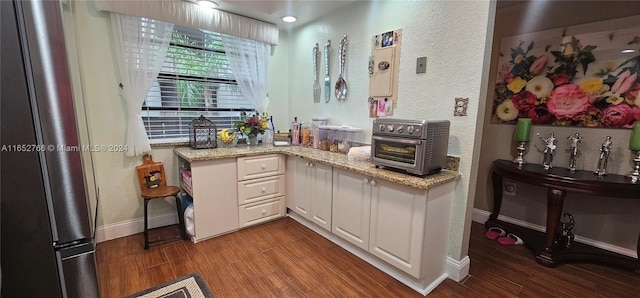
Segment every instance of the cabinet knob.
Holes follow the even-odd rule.
[[[266,214],[266,210],[263,209],[262,212],[263,216],[264,215]]]
[[[370,183],[373,187],[374,186],[376,185],[376,182],[373,180],[371,180]]]
[[[266,165],[263,164],[261,167],[262,169],[266,169]]]
[[[312,167],[315,165],[313,163],[309,163],[309,166]]]
[[[263,193],[266,192],[266,188],[264,186],[261,190]]]
[[[367,184],[369,183],[369,180],[366,178],[364,178],[363,181],[366,185]]]

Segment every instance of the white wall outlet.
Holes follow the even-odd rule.
[[[455,116],[467,116],[467,109],[469,101],[469,99],[467,98],[455,98],[454,115]]]
[[[516,188],[517,184],[512,182],[505,182],[504,185],[503,189],[503,193],[504,195],[515,196],[516,194]]]

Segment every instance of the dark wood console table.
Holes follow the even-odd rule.
[[[640,274],[640,259],[615,253],[578,242],[574,242],[570,248],[555,245],[559,232],[564,199],[568,191],[578,193],[615,198],[640,199],[640,183],[631,183],[631,179],[621,175],[609,174],[603,177],[599,177],[590,171],[578,170],[571,172],[568,168],[555,167],[546,171],[543,166],[536,164],[526,164],[521,168],[516,164],[508,160],[495,160],[493,164],[492,178],[493,182],[494,202],[492,214],[485,224],[486,227],[500,227],[506,231],[518,235],[535,254],[537,262],[545,266],[552,267],[559,263],[586,262],[617,267],[634,271]],[[516,181],[547,188],[547,213],[546,232],[544,233],[502,221],[497,219],[501,209],[503,186],[503,177]],[[640,254],[640,235],[636,249]]]

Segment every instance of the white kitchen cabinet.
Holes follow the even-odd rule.
[[[287,158],[287,180],[289,184],[288,188],[290,192],[288,196],[287,207],[297,214],[313,222],[326,230],[331,231],[332,209],[332,167],[308,161],[301,158],[293,157]]]
[[[236,158],[223,159],[204,161],[195,161],[190,164],[191,174],[191,194],[193,199],[194,213],[194,232],[193,241],[197,242],[238,229],[238,213],[236,179]]]
[[[427,190],[422,190],[382,180],[372,179],[363,175],[334,168],[333,179],[332,233],[416,278],[421,279],[427,275],[431,278],[441,273],[445,265],[451,202],[453,194],[453,183]]]
[[[287,190],[288,194],[287,201],[287,208],[306,219],[310,219],[310,194],[308,186],[310,179],[308,171],[308,162],[303,159],[294,157],[288,157],[286,162],[287,180]]]
[[[310,198],[310,217],[311,221],[331,232],[332,218],[332,167],[316,163],[311,162],[309,166],[310,178],[309,184]]]
[[[239,157],[237,160],[237,188],[238,192],[236,210],[239,220],[238,224],[240,228],[247,227],[285,216],[285,160],[284,156],[277,154],[271,154],[269,155],[264,155],[245,157]]]
[[[367,177],[362,175],[339,169],[334,169],[333,174],[332,232],[336,235],[356,246],[368,251],[369,243],[370,213],[371,201],[371,185],[372,181]]]
[[[369,252],[385,261],[417,278],[421,278],[422,252],[424,237],[427,201],[427,191],[421,190],[384,181],[377,181],[376,185],[372,187],[370,233]]]

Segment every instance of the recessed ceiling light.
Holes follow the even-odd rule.
[[[298,19],[294,16],[286,16],[282,17],[282,19],[284,22],[291,23],[296,21]]]
[[[625,53],[633,53],[637,51],[633,49],[632,49],[625,49],[620,52]]]
[[[201,7],[208,8],[212,9],[218,7],[218,4],[215,2],[211,0],[198,0],[197,3],[197,4],[201,6]]]

